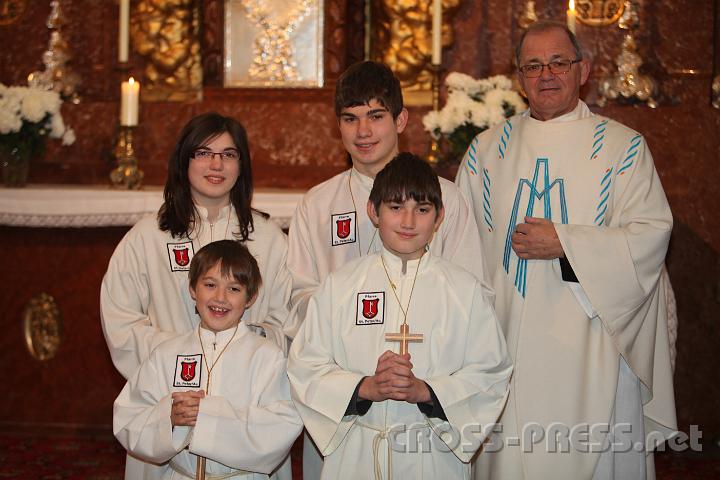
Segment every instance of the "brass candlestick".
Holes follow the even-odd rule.
[[[431,64],[429,68],[432,74],[432,82],[431,86],[432,90],[432,107],[433,111],[438,112],[439,110],[440,86],[440,79],[442,68],[440,64]],[[439,141],[431,134],[431,141],[429,151],[427,158],[428,163],[432,165],[438,165],[440,159]]]
[[[134,126],[125,126],[121,125],[119,129],[117,142],[114,153],[118,165],[110,174],[110,180],[113,186],[120,187],[122,186],[128,189],[140,189],[144,175],[143,171],[138,168],[138,161],[134,151],[133,142],[133,134]]]

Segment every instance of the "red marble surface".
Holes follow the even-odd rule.
[[[578,34],[593,62],[591,81],[582,93],[596,111],[625,123],[646,135],[676,219],[667,264],[675,287],[679,314],[678,360],[675,378],[678,415],[682,429],[695,422],[708,432],[720,433],[718,365],[720,286],[720,229],[718,225],[720,170],[720,111],[710,107],[710,83],[720,60],[717,18],[712,15],[720,0],[678,0],[671,2],[638,1],[641,29],[635,36],[647,71],[659,82],[661,106],[655,110],[642,106],[595,106],[597,82],[612,69],[623,35],[616,25],[598,28],[578,24]],[[222,89],[220,77],[222,1],[206,0],[204,37],[206,86],[201,103],[142,103],[135,145],[148,184],[163,184],[167,159],[180,127],[194,115],[211,109],[237,117],[246,125],[250,139],[256,185],[266,187],[309,187],[347,167],[332,108],[334,81],[350,61],[359,58],[362,14],[354,3],[343,0],[326,0],[326,87],[321,89],[273,90]],[[17,325],[21,306],[30,296],[48,285],[54,288],[68,324],[78,326],[61,357],[41,367],[24,358],[29,368],[17,373],[16,391],[0,409],[0,420],[13,414],[52,421],[99,422],[109,411],[109,403],[121,385],[113,375],[97,321],[97,288],[108,257],[121,234],[117,231],[61,231],[61,243],[50,241],[46,230],[1,229],[0,246],[10,262],[11,281],[4,272],[0,307],[7,325]],[[46,157],[32,164],[31,182],[103,184],[114,164],[111,156],[117,124],[119,83],[124,74],[117,67],[117,10],[115,2],[68,0],[62,3],[69,22],[63,32],[74,54],[73,67],[83,79],[82,103],[62,107],[66,122],[76,130],[78,141],[68,148],[51,143]],[[521,33],[515,20],[522,10],[523,0],[463,1],[454,21],[456,44],[442,53],[445,72],[460,71],[476,77],[512,73],[514,43]],[[23,84],[28,73],[37,69],[49,34],[44,24],[49,12],[49,2],[27,2],[26,14],[17,23],[0,28],[0,83]],[[426,108],[410,108],[410,123],[401,138],[401,148],[424,155],[430,142],[420,123]],[[18,329],[5,328],[1,338],[6,361],[22,357]],[[564,20],[565,0],[538,0],[536,6],[539,16]],[[129,71],[142,81],[143,61],[131,53]],[[78,242],[88,253],[74,254]],[[452,178],[452,169],[442,173]],[[87,383],[92,376],[97,386]]]

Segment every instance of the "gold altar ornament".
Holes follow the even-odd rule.
[[[598,105],[604,106],[608,100],[633,101],[645,102],[650,108],[656,108],[658,104],[655,98],[658,91],[657,84],[653,78],[640,72],[643,61],[637,50],[634,33],[639,26],[639,18],[631,0],[624,0],[624,11],[618,22],[618,27],[626,31],[620,53],[615,59],[617,70],[601,80],[599,86],[599,92]]]
[[[63,99],[67,99],[77,105],[80,101],[78,90],[81,82],[78,74],[73,71],[68,64],[72,58],[70,48],[62,35],[62,28],[67,22],[62,10],[60,0],[50,1],[51,11],[46,22],[46,26],[51,31],[47,49],[42,55],[43,70],[31,72],[28,76],[28,86],[57,91]]]
[[[720,109],[720,75],[717,75],[714,79],[712,83],[712,90],[711,103],[714,108]]]
[[[523,10],[518,18],[518,24],[520,28],[525,29],[538,20],[538,18],[535,9],[535,1],[531,0],[526,0],[523,6]]]
[[[29,352],[35,359],[42,361],[50,360],[56,355],[63,338],[63,328],[59,308],[54,298],[46,293],[41,293],[30,299],[24,310],[23,317],[23,329],[26,345]]]
[[[598,27],[611,25],[619,20],[625,8],[625,3],[620,0],[575,0],[576,18],[584,24],[591,26]]]
[[[139,0],[132,3],[132,12],[130,20],[130,36],[134,50],[146,59],[144,101],[177,101],[182,102],[200,100],[202,93],[202,78],[201,51],[199,35],[200,25],[200,16],[198,3],[193,0]]]
[[[228,0],[225,4],[225,23],[224,82],[225,87],[276,88],[323,87],[323,44],[324,0]]]
[[[0,26],[9,25],[14,23],[21,18],[25,11],[27,4],[27,0],[0,0]]]
[[[433,73],[430,67],[432,54],[432,1],[400,0],[372,0],[371,21],[370,58],[388,65],[401,82],[406,105],[430,104],[433,78]],[[460,0],[442,0],[441,47],[446,48],[454,43],[453,19],[459,7]]]

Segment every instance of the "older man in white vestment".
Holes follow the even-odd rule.
[[[645,438],[666,439],[677,430],[669,352],[662,269],[672,226],[672,216],[645,140],[640,134],[612,120],[593,114],[579,98],[580,87],[588,79],[589,67],[573,34],[562,25],[542,21],[527,29],[517,48],[518,75],[531,109],[476,137],[466,154],[455,181],[471,201],[480,231],[487,270],[496,293],[495,305],[515,366],[510,396],[492,445],[479,455],[475,468],[475,478],[510,479],[625,479],[654,478],[652,446]],[[583,440],[583,429],[591,435]]]

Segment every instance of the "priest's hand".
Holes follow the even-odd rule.
[[[383,353],[378,359],[375,374],[367,377],[361,382],[358,394],[359,398],[369,400],[376,402],[392,399],[398,400],[397,396],[402,395],[409,386],[407,378],[409,371],[412,376],[412,366],[408,354],[401,356],[389,350]]]
[[[564,252],[553,223],[549,220],[543,218],[529,217],[525,217],[525,223],[516,225],[515,231],[511,237],[512,247],[519,258],[524,259],[538,259],[549,260],[564,257]]]
[[[205,397],[205,392],[202,390],[195,391],[177,392],[172,393],[171,422],[172,426],[195,426],[199,410],[200,400]]]

